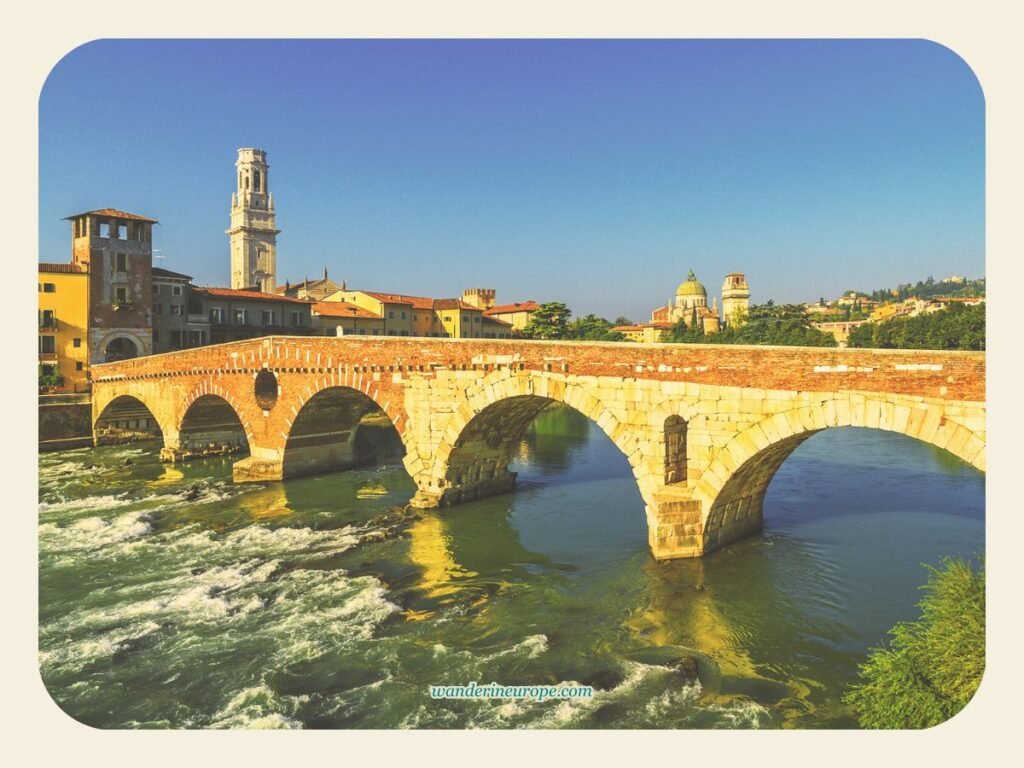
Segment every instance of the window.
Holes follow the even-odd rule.
[[[152,287],[152,295],[156,297],[159,293],[159,285],[157,284],[153,284]]]
[[[254,170],[254,183],[253,187],[255,192],[261,192],[261,174],[259,170]]]
[[[171,292],[172,296],[182,296],[182,292],[183,286],[181,285],[172,285]]]
[[[162,304],[158,303],[157,303],[153,305],[153,313],[157,315],[161,315],[162,313]]]
[[[81,338],[74,338],[73,341],[73,347],[76,348],[80,348],[81,346]]]
[[[40,310],[39,315],[39,327],[41,328],[52,329],[56,327],[56,323],[54,310]]]
[[[395,315],[394,310],[389,310],[389,318],[394,319],[395,317]]]
[[[119,286],[114,288],[114,303],[120,305],[124,305],[128,303],[128,291],[127,287]]]
[[[76,371],[82,371],[83,369],[83,364],[81,361],[77,361],[79,362],[76,362]]]
[[[55,336],[39,336],[39,353],[48,353],[50,354],[55,353]]]
[[[373,335],[380,335],[380,329],[373,329]],[[364,332],[365,334],[365,331]]]
[[[44,283],[40,284],[40,291],[47,293],[51,293],[55,292],[56,288],[55,284],[51,283]]]
[[[127,255],[124,253],[116,253],[116,271],[123,272],[127,271]]]
[[[211,308],[209,314],[210,318],[210,322],[214,324],[220,324],[224,323],[224,309],[219,307],[214,307],[216,308]]]
[[[303,315],[301,311],[292,311],[292,326],[299,327],[303,326]]]
[[[104,238],[110,238],[110,227],[109,223],[104,222],[99,224],[99,237]]]
[[[481,317],[479,316],[475,316],[474,319],[474,323],[480,323],[481,321]]]
[[[406,313],[407,312],[403,311],[399,314],[401,314],[401,319],[406,319]]]
[[[171,331],[171,347],[174,349],[182,349],[182,334],[181,330]]]
[[[182,316],[184,313],[184,305],[178,304],[171,304],[169,308],[170,308],[170,314],[176,316]]]
[[[242,309],[236,308],[234,311],[234,325],[247,325],[247,309]]]
[[[270,326],[275,324],[275,314],[273,310],[262,310],[262,324],[265,326]]]
[[[128,228],[126,224],[118,224],[117,227],[117,232],[116,237],[119,239],[127,240],[128,236]]]
[[[462,317],[462,321],[463,323],[467,323],[469,322],[469,318],[467,315],[463,315]]]

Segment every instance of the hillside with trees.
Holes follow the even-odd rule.
[[[895,289],[879,289],[872,292],[869,297],[877,302],[900,301],[913,297],[927,299],[939,296],[954,297],[985,297],[985,278],[963,281],[965,282],[944,280],[936,281],[930,276],[925,281],[919,281],[915,284],[901,284]]]
[[[986,342],[985,305],[966,306],[958,304],[953,304],[947,309],[912,317],[898,317],[879,323],[870,323],[859,326],[851,331],[847,343],[849,347],[870,348],[960,350],[984,351]]]

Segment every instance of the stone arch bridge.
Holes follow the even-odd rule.
[[[591,418],[626,456],[645,504],[651,550],[656,558],[695,557],[761,530],[763,497],[776,470],[799,444],[822,429],[849,425],[898,432],[944,449],[985,471],[985,353],[773,347],[399,338],[267,337],[93,366],[93,419],[96,442],[161,433],[164,445],[161,457],[172,461],[199,453],[249,451],[233,468],[235,481],[266,481],[345,468],[358,460],[357,427],[368,414],[387,415],[405,445],[404,465],[419,488],[411,504],[422,507],[443,506],[511,490],[516,476],[507,468],[528,426],[543,406],[561,402]]]

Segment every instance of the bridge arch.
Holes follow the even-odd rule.
[[[835,397],[808,402],[766,417],[738,434],[718,450],[694,487],[693,497],[702,503],[703,552],[707,552],[760,530],[763,522],[763,503],[768,487],[779,468],[798,446],[818,432],[834,427],[856,427],[895,432],[944,449],[981,471],[985,470],[985,437],[983,431],[974,430],[957,420],[960,416],[950,414],[945,404],[927,402],[922,399],[878,398],[859,395],[840,395]]]
[[[165,447],[161,455],[172,460],[189,456],[248,452],[253,436],[252,430],[242,410],[231,394],[214,385],[207,383],[191,392],[182,405],[176,448]]]
[[[102,403],[94,407],[93,435],[95,445],[102,445],[141,440],[151,440],[164,439],[166,433],[165,426],[158,417],[159,410],[152,408],[136,394],[115,394]]]
[[[504,369],[490,373],[467,391],[465,399],[452,415],[426,470],[417,474],[407,459],[407,465],[421,489],[412,503],[418,506],[445,506],[512,489],[516,475],[508,470],[508,465],[529,426],[544,407],[555,401],[574,409],[595,423],[626,457],[646,503],[659,483],[643,460],[638,435],[618,419],[604,403],[580,385],[543,373],[515,373]]]
[[[395,414],[388,411],[389,402],[379,403],[378,392],[368,384],[365,388],[338,383],[327,378],[319,381],[317,387],[311,387],[304,391],[293,406],[294,417],[286,420],[287,433],[281,458],[281,473],[284,478],[335,471],[370,462],[372,456],[357,441],[364,418],[377,414],[386,419],[406,445]]]

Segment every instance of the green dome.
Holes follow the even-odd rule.
[[[677,296],[692,295],[707,297],[707,293],[705,288],[696,278],[692,270],[690,270],[686,281],[680,284],[677,290]]]

